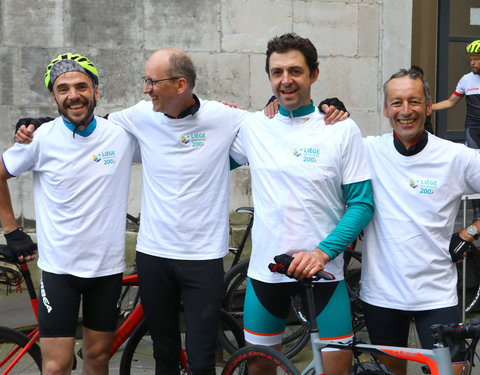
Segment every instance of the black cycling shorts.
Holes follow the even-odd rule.
[[[385,308],[376,306],[363,302],[363,309],[367,328],[371,343],[377,345],[383,345],[407,347],[410,323],[413,318],[422,348],[429,349],[433,348],[434,343],[430,327],[435,324],[442,324],[457,323],[461,321],[460,312],[456,306],[429,310],[417,311],[408,311]],[[457,348],[456,355],[451,359],[454,361],[459,361],[463,360],[463,348]],[[453,343],[447,339],[447,344],[450,348]]]
[[[121,289],[122,273],[103,277],[91,278],[82,278],[71,275],[59,275],[43,271],[40,286],[38,306],[38,316],[40,337],[75,337],[80,301],[82,301],[82,310],[83,326],[91,330],[109,332],[115,330],[119,312],[119,301]]]

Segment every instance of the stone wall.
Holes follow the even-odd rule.
[[[142,93],[142,81],[144,62],[155,49],[172,46],[187,50],[198,70],[197,94],[207,99],[232,101],[250,110],[260,110],[272,93],[264,69],[264,54],[267,42],[271,37],[292,31],[312,40],[319,52],[320,76],[312,91],[315,103],[326,97],[337,96],[343,100],[365,136],[389,131],[389,127],[382,114],[382,82],[396,70],[410,65],[411,22],[412,0],[196,0],[0,0],[0,59],[2,70],[0,77],[0,152],[12,145],[13,125],[19,117],[57,115],[52,101],[44,86],[43,77],[46,65],[59,53],[71,51],[87,55],[95,62],[100,74],[100,100],[97,114],[102,115],[134,104],[145,97]],[[26,174],[9,182],[16,215],[28,226],[34,219],[31,176]],[[231,208],[251,204],[248,167],[232,172]],[[137,165],[133,170],[128,210],[135,215],[139,213],[141,190],[141,170]]]

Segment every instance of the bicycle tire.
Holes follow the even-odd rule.
[[[24,348],[30,340],[28,336],[11,328],[0,326],[0,362],[3,362],[10,352],[17,347]],[[22,358],[15,366],[11,373],[19,374],[24,373],[36,373],[37,371],[41,372],[41,354],[39,346],[35,343],[34,343]],[[14,359],[10,359],[7,363],[0,368],[2,373]]]
[[[155,372],[155,361],[153,355],[153,347],[152,340],[148,331],[148,328],[145,320],[142,320],[132,333],[125,346],[121,358],[119,371],[120,375],[127,375],[148,372],[152,373]],[[179,363],[180,373],[182,375],[187,373]]]
[[[245,346],[245,342],[243,330],[236,321],[229,313],[222,309],[221,314],[220,324],[218,338],[218,342],[220,346],[224,349],[230,354],[232,354],[240,348]]]
[[[245,259],[226,272],[224,279],[224,293],[222,301],[222,308],[226,311],[234,318],[239,326],[243,328],[243,308],[246,290],[247,272],[249,263],[249,259]],[[282,341],[282,353],[289,358],[291,358],[298,354],[307,344],[310,338],[308,331],[308,327],[305,319],[300,312],[302,308],[296,307],[291,303],[292,307],[288,317],[288,321]]]
[[[222,372],[222,375],[248,375],[248,362],[253,359],[262,358],[269,361],[276,369],[276,374],[301,375],[299,371],[285,355],[269,347],[253,345],[245,347],[237,351],[227,362]]]
[[[128,340],[123,351],[120,364],[120,375],[127,375],[141,373],[147,371],[155,371],[155,362],[153,356],[153,347],[152,340],[149,334],[147,325],[144,319],[135,329]],[[222,310],[220,322],[221,329],[219,330],[218,341],[226,340],[232,345],[230,349],[232,352],[245,345],[242,329],[229,314]],[[186,363],[179,362],[180,374],[187,374]]]

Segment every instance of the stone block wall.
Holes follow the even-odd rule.
[[[96,113],[102,115],[134,104],[145,97],[142,93],[143,64],[154,50],[172,46],[186,50],[197,67],[198,79],[195,91],[199,96],[214,100],[228,100],[251,110],[261,110],[272,92],[264,69],[266,44],[271,37],[288,32],[295,32],[312,40],[319,52],[320,76],[313,88],[313,98],[316,103],[326,97],[336,96],[342,99],[365,135],[380,134],[390,130],[382,114],[382,82],[395,71],[410,64],[411,24],[412,0],[168,0],[0,0],[0,61],[2,69],[0,81],[0,152],[12,145],[14,123],[21,117],[58,115],[43,82],[45,67],[59,53],[70,51],[87,55],[95,62],[100,74],[100,99]],[[27,227],[34,219],[31,175],[25,174],[9,182],[16,214]],[[232,172],[231,195],[231,209],[252,204],[248,168],[244,167]],[[139,213],[141,190],[141,167],[134,166],[128,210],[135,215]]]

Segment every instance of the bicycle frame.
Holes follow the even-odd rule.
[[[27,288],[34,313],[38,322],[38,297],[35,291],[35,288],[32,281],[30,271],[27,264],[25,263],[19,263]],[[39,337],[38,327],[28,335],[30,339],[28,343],[16,356],[10,364],[4,371],[2,375],[8,374],[20,360],[36,342]],[[0,364],[0,369],[19,351],[20,347],[16,347],[12,352],[8,354],[4,360]]]
[[[416,362],[427,365],[429,367],[431,375],[453,375],[452,364],[450,356],[450,350],[446,347],[442,347],[431,349],[422,349],[403,347],[399,347],[365,344],[342,344],[334,343],[330,341],[320,340],[317,334],[312,332],[310,336],[313,355],[313,359],[303,372],[302,375],[310,373],[313,369],[315,374],[322,375],[325,373],[321,356],[321,350],[327,347],[342,349],[355,350],[364,353],[377,354],[390,356]]]
[[[320,340],[318,336],[318,329],[315,317],[315,307],[313,295],[313,283],[310,281],[299,281],[305,286],[305,291],[308,319],[310,323],[310,334],[313,356],[313,360],[301,374],[305,374],[315,369],[315,374],[324,375],[324,369],[321,354],[321,350],[327,347],[376,354],[380,354],[421,363],[429,366],[432,375],[453,375],[451,358],[449,349],[443,343],[432,349],[419,349],[413,348],[366,344],[340,344],[330,341]]]
[[[144,314],[143,309],[141,304],[138,304],[132,312],[128,316],[121,326],[117,329],[114,335],[114,339],[110,353],[110,358],[116,353],[119,348],[129,337],[133,331],[140,323],[144,318]],[[126,276],[122,278],[122,285],[127,286],[138,286],[138,274]]]

